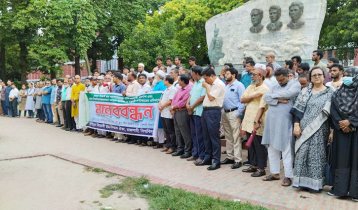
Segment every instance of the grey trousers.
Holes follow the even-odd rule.
[[[174,123],[176,139],[177,145],[178,145],[177,150],[179,152],[183,152],[186,154],[192,154],[193,147],[193,143],[191,138],[190,119],[187,110],[182,110],[184,111],[179,111],[175,112],[174,119]]]

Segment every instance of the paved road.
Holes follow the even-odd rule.
[[[311,194],[308,192],[295,189],[291,187],[281,187],[280,181],[272,182],[264,182],[259,178],[253,178],[248,174],[241,172],[241,170],[233,170],[228,166],[224,166],[220,169],[215,171],[207,171],[205,167],[196,167],[191,163],[176,157],[175,158],[148,147],[143,148],[136,146],[124,144],[117,144],[104,139],[96,139],[89,137],[84,137],[82,134],[66,132],[50,125],[36,123],[33,119],[15,118],[17,119],[0,117],[0,160],[16,156],[26,156],[34,154],[52,154],[65,153],[73,156],[98,162],[112,166],[151,176],[155,176],[170,181],[234,196],[251,202],[255,204],[260,203],[266,205],[277,205],[282,208],[303,209],[357,209],[358,204],[350,200],[339,199],[326,195],[329,188],[325,188],[323,192],[316,194]]]

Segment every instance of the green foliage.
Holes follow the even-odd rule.
[[[348,54],[352,55],[358,53],[353,49],[358,47],[358,30],[357,32],[358,24],[358,1],[354,0],[327,0],[328,6],[326,16],[321,33],[319,42],[320,48],[325,49],[337,49],[339,59],[347,59]]]
[[[148,200],[150,209],[200,209],[204,210],[209,209],[227,209],[248,210],[252,209],[259,210],[265,210],[266,208],[259,206],[254,206],[248,203],[243,203],[226,200],[223,200],[219,198],[214,198],[206,195],[189,192],[185,190],[181,189],[174,188],[157,184],[150,184],[148,180],[144,177],[140,178],[134,178],[128,177],[122,181],[118,188],[116,185],[116,190],[118,189],[124,193],[137,195]]]

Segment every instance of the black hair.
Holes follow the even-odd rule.
[[[181,56],[177,56],[174,58],[176,58],[180,61],[182,61],[182,57]]]
[[[170,75],[166,75],[165,78],[166,81],[170,83],[168,84],[173,84],[174,82],[174,77]]]
[[[341,64],[335,63],[331,66],[330,67],[331,70],[333,67],[337,67],[339,70],[340,71],[344,71],[344,68]]]
[[[251,59],[253,62],[253,58],[251,57],[245,57],[244,60],[246,60],[246,63],[250,61]]]
[[[97,72],[98,73],[100,72],[96,69],[93,71],[93,74]]]
[[[231,67],[232,68],[233,68],[233,64],[231,63],[226,63],[223,65]]]
[[[192,72],[196,73],[194,74],[199,74],[201,77],[201,74],[203,70],[204,69],[200,66],[195,66],[191,68]]]
[[[105,76],[107,74],[103,73],[101,73],[99,74]]]
[[[167,60],[173,61],[173,58],[172,57],[168,57]]]
[[[324,54],[324,52],[323,51],[318,49],[318,50],[313,51],[314,54],[316,52],[319,57],[320,55],[320,60],[323,58]]]
[[[276,70],[274,75],[276,76],[274,77],[281,76],[281,75],[287,77],[289,73],[289,70],[285,68],[280,68]]]
[[[190,56],[189,59],[189,61],[196,61],[196,58],[194,56]]]
[[[135,80],[137,78],[137,74],[134,72],[130,72],[130,76],[131,74],[134,78]]]
[[[337,58],[329,58],[328,61],[331,61],[335,64],[339,64],[339,59]]]
[[[187,74],[180,74],[179,76],[180,80],[184,82],[185,84],[189,84],[190,78],[190,76],[189,78]]]
[[[112,72],[113,74],[113,70],[107,70],[107,74],[108,72]]]
[[[298,68],[300,68],[304,71],[309,71],[310,67],[308,63],[302,63],[298,65]]]
[[[214,70],[212,68],[208,67],[204,69],[202,73],[202,75],[209,76],[214,75],[215,76],[216,75]]]
[[[124,66],[123,69],[124,71],[124,69],[128,69],[129,71],[129,67],[128,66]]]
[[[238,75],[238,72],[235,68],[231,67],[227,69],[225,69],[225,72],[229,71],[232,75],[235,75],[235,79]]]
[[[255,66],[255,62],[252,60],[246,60],[246,64],[250,64],[250,66]]]
[[[177,68],[174,68],[170,71],[174,71],[175,74],[179,75],[179,68],[175,67]],[[170,72],[169,71],[169,73],[170,73]]]
[[[318,66],[314,67],[313,67],[311,71],[309,73],[309,81],[311,81],[312,77],[312,72],[315,70],[320,69],[322,72],[324,78],[325,78],[325,74],[323,70]]]
[[[115,71],[114,76],[121,80],[123,80],[123,75],[121,73],[117,72],[116,73]]]
[[[296,60],[300,65],[302,61],[302,58],[299,56],[294,56],[291,58],[292,62],[295,58]]]
[[[12,82],[12,80],[10,79],[6,80]]]
[[[142,77],[146,77],[144,78],[147,79],[147,75],[143,73],[141,74],[140,75],[139,73],[138,78]]]
[[[294,64],[292,60],[285,60],[285,64],[289,66],[289,69],[292,69],[294,65]]]
[[[160,60],[163,61],[163,57],[161,56],[160,56],[156,58],[156,60]]]
[[[63,81],[63,79],[57,79],[57,82],[61,81],[62,83]]]

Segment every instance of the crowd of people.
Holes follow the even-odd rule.
[[[209,166],[206,170],[215,170],[226,164],[231,165],[231,169],[238,169],[244,165],[249,167],[242,170],[254,177],[262,177],[263,181],[280,180],[280,163],[282,158],[284,169],[284,175],[281,185],[307,189],[317,193],[325,186],[327,157],[327,146],[330,145],[330,162],[334,179],[332,190],[328,194],[334,196],[351,196],[354,201],[358,201],[358,69],[352,68],[345,70],[337,58],[330,58],[327,65],[322,62],[323,51],[315,50],[312,57],[314,64],[303,63],[299,55],[285,61],[282,67],[276,62],[274,53],[267,53],[265,65],[257,63],[250,57],[246,57],[243,62],[244,69],[240,75],[230,62],[224,65],[219,75],[215,75],[215,67],[211,65],[204,68],[195,64],[195,57],[189,57],[190,71],[181,64],[181,57],[168,58],[164,67],[162,56],[156,59],[157,65],[150,74],[146,71],[143,63],[138,64],[138,72],[133,68],[124,67],[123,71],[109,71],[105,74],[94,70],[93,76],[86,78],[83,85],[79,75],[75,76],[30,83],[19,91],[10,79],[7,84],[1,83],[1,94],[2,112],[4,116],[19,117],[22,113],[29,118],[34,118],[36,113],[37,122],[51,124],[70,132],[83,132],[85,136],[96,138],[106,138],[117,143],[125,143],[137,145],[141,147],[150,146],[168,154],[193,162],[195,166]],[[90,93],[116,93],[128,97],[155,91],[163,91],[158,107],[160,114],[160,120],[157,137],[151,140],[145,137],[113,133],[79,126],[78,111],[79,94],[83,91]],[[247,161],[242,155],[243,143],[247,141],[249,147]],[[226,137],[226,151],[222,152],[220,132]],[[267,162],[270,166],[270,174],[266,174]],[[221,162],[222,153],[228,154]]]

